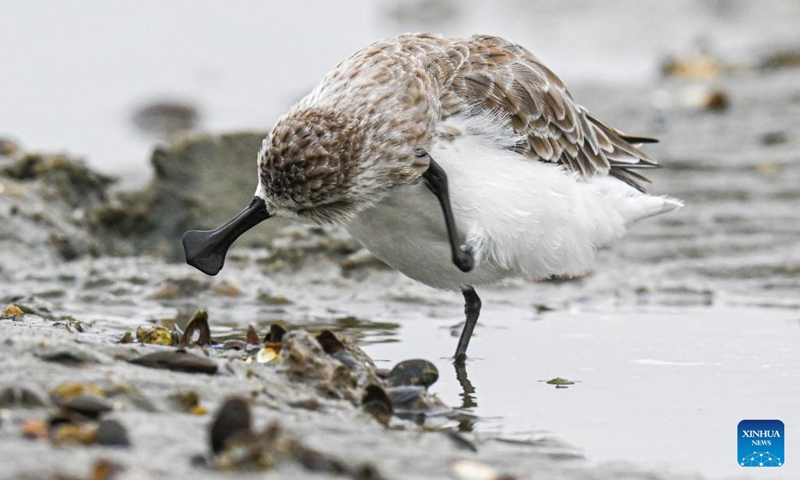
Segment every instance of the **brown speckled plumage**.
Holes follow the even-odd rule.
[[[610,174],[634,186],[647,179],[629,169],[654,166],[654,162],[629,142],[649,141],[645,138],[629,137],[595,119],[573,100],[563,83],[529,51],[502,38],[478,35],[467,39],[446,39],[435,35],[421,34],[395,37],[372,44],[336,66],[311,93],[278,120],[259,153],[260,180],[273,208],[284,209],[320,222],[340,220],[379,200],[390,187],[415,181],[427,168],[427,158],[415,156],[415,150],[428,150],[431,144],[453,134],[436,128],[450,116],[490,113],[504,119],[520,140],[514,150],[534,160],[558,163],[588,179],[597,174]]]

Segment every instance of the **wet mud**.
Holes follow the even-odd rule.
[[[800,306],[800,92],[796,44],[788,42],[749,49],[739,57],[704,48],[661,56],[657,79],[646,85],[583,81],[570,84],[573,96],[600,118],[631,133],[656,136],[662,141],[646,150],[666,168],[652,172],[650,191],[685,200],[683,210],[638,223],[623,241],[599,253],[597,268],[587,277],[532,283],[514,281],[480,291],[484,306],[465,369],[455,369],[449,361],[463,322],[461,296],[420,286],[385,267],[341,230],[269,221],[239,240],[218,277],[207,277],[181,263],[180,235],[189,228],[214,228],[249,203],[255,184],[255,158],[263,133],[210,134],[182,133],[154,151],[150,183],[130,190],[68,155],[28,152],[21,141],[0,139],[0,456],[1,478],[257,478],[270,473],[285,478],[431,479],[436,478],[638,479],[755,478],[735,464],[732,435],[739,420],[751,416],[782,417],[793,439],[798,437]],[[703,455],[686,455],[686,425],[705,433]],[[179,110],[176,131],[194,127],[198,114]],[[401,25],[415,15],[406,6],[387,9]],[[447,3],[436,14],[464,18],[460,6]],[[155,129],[154,111],[140,111],[137,122]],[[790,461],[774,478],[795,478]]]

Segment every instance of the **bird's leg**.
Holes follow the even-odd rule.
[[[470,287],[464,287],[462,291],[465,301],[465,309],[466,319],[464,327],[460,336],[455,355],[454,363],[457,365],[465,363],[466,358],[466,354],[468,346],[479,316],[482,303],[474,288]]]
[[[426,153],[423,154],[428,156],[430,162],[428,170],[423,174],[426,184],[429,189],[438,199],[443,212],[449,241],[451,249],[453,263],[463,272],[468,272],[474,267],[474,260],[471,251],[467,246],[461,247],[459,241],[450,202],[447,176],[444,170]]]

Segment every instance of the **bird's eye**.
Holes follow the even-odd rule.
[[[428,156],[428,152],[423,149],[419,148],[415,149],[414,148],[415,157],[418,158],[422,158]]]

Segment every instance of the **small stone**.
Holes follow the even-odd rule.
[[[544,304],[534,304],[533,307],[537,314],[540,314],[553,311],[556,309],[552,307]]]
[[[230,339],[223,342],[222,347],[223,350],[246,350],[248,346],[247,342],[237,339]]]
[[[545,382],[546,383],[551,385],[562,386],[569,385],[573,385],[576,383],[575,382],[564,378],[558,377],[552,379]]]
[[[130,446],[130,441],[126,429],[121,423],[116,420],[111,419],[101,420],[97,428],[96,437],[96,443],[100,445],[110,446],[125,447]]]
[[[49,352],[45,352],[38,355],[40,359],[47,362],[58,363],[63,365],[77,367],[92,363],[99,363],[98,359],[87,352],[83,351],[69,350],[57,350]]]
[[[272,295],[265,292],[261,292],[257,297],[258,300],[266,304],[271,305],[289,305],[294,303],[286,297],[281,295]]]
[[[717,112],[724,111],[729,107],[730,103],[729,96],[724,92],[720,90],[717,90],[710,92],[703,102],[703,107],[705,110]]]
[[[321,410],[322,406],[318,399],[313,398],[309,398],[304,400],[294,402],[290,402],[288,405],[294,408],[299,408],[307,410],[316,411]]]
[[[768,132],[762,135],[760,139],[761,144],[767,146],[772,146],[785,144],[789,142],[789,139],[786,133],[781,131],[775,131],[771,132]]]
[[[126,331],[123,335],[116,343],[121,344],[127,344],[134,343],[133,335],[131,331]]]
[[[99,459],[92,465],[92,469],[90,475],[90,480],[113,480],[116,476],[124,471],[124,466],[107,459]]]
[[[134,124],[144,132],[166,138],[178,132],[187,131],[196,127],[200,116],[196,107],[190,104],[172,100],[158,101],[144,105],[137,109],[132,118]]]
[[[51,395],[57,403],[59,403],[84,394],[89,394],[104,397],[106,393],[101,389],[93,385],[89,384],[67,382],[59,384],[51,390]]]
[[[171,284],[167,284],[158,289],[153,295],[153,298],[159,300],[171,300],[178,299],[181,295],[177,287]]]
[[[98,437],[98,426],[92,423],[80,424],[63,423],[55,426],[54,429],[53,441],[56,443],[71,443],[90,444],[96,442]]]
[[[195,390],[183,390],[170,395],[169,398],[175,405],[179,411],[186,412],[199,405],[200,401],[199,393]]]
[[[216,294],[221,296],[232,297],[238,297],[243,295],[243,292],[237,287],[228,281],[224,280],[219,283],[212,286],[212,291]]]
[[[244,398],[234,397],[226,400],[224,404],[219,409],[212,423],[210,431],[210,441],[212,450],[216,455],[223,451],[228,441],[240,435],[251,433],[251,416],[249,404]]]
[[[414,359],[401,362],[394,367],[389,373],[386,380],[389,385],[394,386],[420,386],[427,388],[435,383],[438,379],[438,371],[435,365],[426,360],[420,359]]]
[[[218,369],[218,365],[214,360],[196,355],[188,353],[184,350],[179,349],[167,351],[157,352],[149,354],[130,360],[130,363],[151,368],[165,369],[190,373],[196,373],[215,374]]]
[[[83,393],[65,400],[59,403],[61,408],[78,413],[92,419],[96,419],[103,413],[113,410],[113,406],[110,401],[98,395],[90,393]]]
[[[163,326],[156,325],[154,326],[143,326],[136,329],[136,338],[140,343],[161,345],[166,346],[173,346],[173,337],[170,331]]]
[[[684,77],[689,79],[704,80],[712,79],[718,76],[722,70],[722,66],[717,59],[713,58],[709,51],[703,50],[690,57],[684,58],[667,58],[662,65],[662,73],[665,77],[670,76]]]
[[[0,408],[5,408],[18,406],[31,408],[32,407],[38,407],[49,406],[51,403],[46,392],[41,389],[38,385],[32,384],[22,384],[20,385],[12,385],[0,388]]]
[[[11,140],[7,138],[0,138],[0,155],[5,156],[12,156],[16,154],[19,150],[18,144]]]
[[[796,49],[792,50],[788,50],[776,51],[769,54],[761,61],[761,66],[764,69],[800,68],[800,50]]]
[[[36,439],[40,439],[47,438],[48,434],[48,426],[46,422],[41,420],[35,420],[31,419],[24,422],[22,429],[22,434],[25,438]]]
[[[205,415],[208,413],[207,409],[201,405],[197,405],[189,409],[187,413],[194,415],[200,416]]]
[[[14,317],[16,320],[24,316],[23,310],[18,306],[14,304],[10,304],[4,309],[2,317]]]

